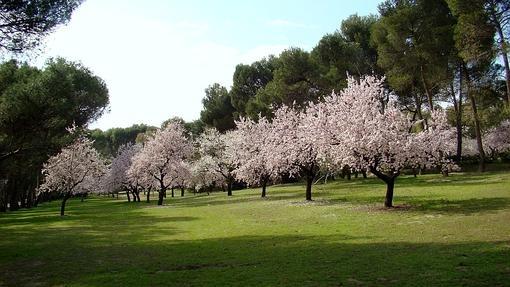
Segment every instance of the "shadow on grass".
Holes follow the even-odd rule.
[[[493,184],[501,184],[503,177],[508,177],[508,172],[493,172],[491,173],[472,173],[460,174],[454,173],[447,177],[436,174],[422,175],[415,177],[407,175],[398,177],[396,181],[396,189],[411,187],[424,187],[447,186],[452,188],[456,188],[470,186],[474,184],[492,185]],[[365,179],[360,178],[348,180],[344,179],[333,180],[328,183],[328,188],[336,190],[352,190],[365,189],[369,186],[379,187],[385,190],[385,185],[383,181],[373,176]],[[318,184],[317,187],[323,186],[322,184]]]
[[[139,203],[130,203],[118,200],[105,199],[101,198],[88,199],[81,203],[79,199],[71,199],[67,205],[65,216],[60,216],[60,202],[56,201],[44,204],[37,208],[8,213],[0,214],[0,226],[5,225],[13,226],[22,225],[35,225],[70,222],[75,221],[82,221],[85,217],[90,223],[99,224],[107,224],[112,221],[120,219],[124,217],[130,217],[134,214],[139,217],[147,216],[139,207],[157,207],[155,203],[147,204],[143,202]],[[165,217],[161,219],[168,221],[191,220],[195,218],[169,218]],[[158,218],[150,215],[149,217],[153,222],[157,222]]]
[[[99,243],[107,243],[113,240],[120,242],[125,239],[126,243],[141,242],[148,242],[158,240],[154,235],[161,237],[174,235],[182,232],[172,225],[176,223],[197,220],[197,217],[183,216],[157,216],[148,214],[138,207],[142,204],[127,204],[123,202],[100,199],[91,199],[82,203],[77,200],[72,200],[69,205],[68,215],[61,217],[55,202],[47,204],[39,208],[36,212],[29,210],[6,214],[0,217],[0,234],[5,234],[0,242],[0,247],[8,250],[10,245],[15,252],[19,243],[24,240],[33,240],[32,244],[20,245],[25,247],[41,249],[48,242],[53,241],[58,248],[66,245],[69,240],[84,243],[88,241]],[[11,255],[16,257],[21,255],[17,252],[13,254],[5,251],[2,255],[6,256]]]
[[[304,188],[302,193],[293,191],[291,192],[286,191],[273,193],[268,188],[268,194],[266,198],[261,198],[260,193],[255,193],[251,190],[246,192],[240,191],[236,194],[230,197],[225,194],[216,194],[208,196],[191,197],[185,198],[180,198],[174,201],[169,199],[166,203],[168,206],[183,207],[189,208],[190,207],[194,207],[213,206],[235,204],[251,202],[259,202],[262,200],[266,200],[273,201],[278,200],[305,199],[305,193]]]
[[[510,242],[473,242],[444,244],[436,243],[376,242],[366,244],[366,239],[348,236],[245,236],[182,241],[134,242],[130,244],[104,244],[85,234],[78,234],[85,239],[70,237],[63,246],[57,238],[49,239],[40,246],[46,252],[35,252],[26,256],[2,260],[3,275],[0,280],[0,285],[25,286],[36,285],[107,286],[267,286],[271,285],[294,286],[425,286],[502,286],[507,284],[510,273]],[[8,248],[15,248],[31,243],[27,240],[11,246],[0,247],[2,253]]]
[[[500,197],[492,198],[477,198],[453,200],[441,199],[431,199],[424,196],[395,196],[394,201],[395,206],[403,206],[405,211],[412,211],[430,213],[453,214],[459,214],[470,215],[480,213],[489,213],[510,208],[510,198],[504,198]],[[382,211],[384,196],[369,196],[357,197],[352,195],[347,197],[334,198],[327,201],[323,204],[331,205],[340,204],[352,204],[362,206],[380,206]]]
[[[444,199],[426,200],[417,200],[410,198],[408,202],[412,205],[412,209],[418,211],[433,212],[437,212],[445,214],[460,214],[469,215],[479,213],[484,213],[507,209],[510,207],[510,198],[475,198],[459,200],[448,200]]]

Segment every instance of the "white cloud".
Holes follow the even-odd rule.
[[[210,31],[210,26],[206,23],[180,21],[174,22],[150,19],[137,14],[118,10],[113,17],[109,10],[99,11],[86,2],[76,12],[68,26],[62,28],[49,38],[45,55],[37,60],[40,66],[47,57],[58,56],[81,62],[106,82],[110,93],[110,113],[106,114],[90,127],[95,128],[125,127],[137,123],[156,125],[173,116],[179,116],[187,120],[198,119],[205,87],[215,82],[230,87],[232,83],[232,76],[237,63],[250,63],[271,54],[278,54],[287,47],[280,45],[262,45],[245,51],[209,40],[207,35]]]

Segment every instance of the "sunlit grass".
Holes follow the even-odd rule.
[[[230,199],[223,193],[166,198],[164,206],[104,198],[70,201],[64,218],[59,217],[59,202],[46,203],[38,208],[0,215],[0,286],[43,286],[54,285],[77,286],[210,286],[283,285],[293,286],[386,285],[401,286],[446,285],[489,286],[508,285],[510,279],[510,173],[491,173],[486,174],[454,174],[449,177],[430,175],[402,177],[397,180],[394,204],[400,207],[390,210],[382,208],[385,186],[375,178],[336,181],[313,186],[314,202],[304,202],[304,186],[297,184],[268,187],[268,199],[260,199],[259,189],[236,191]]]

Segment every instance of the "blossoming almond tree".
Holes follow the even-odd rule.
[[[198,149],[200,156],[199,165],[205,168],[208,172],[213,173],[224,178],[227,185],[227,195],[232,196],[232,186],[235,180],[235,170],[239,167],[240,163],[239,153],[241,152],[241,140],[237,131],[228,131],[223,134],[219,133],[216,129],[208,129],[198,138]]]
[[[189,183],[190,187],[196,191],[205,190],[209,195],[209,187],[217,185],[223,185],[225,182],[224,177],[219,174],[215,172],[211,172],[209,164],[203,160],[199,159],[192,162],[190,170],[191,176]]]
[[[108,192],[107,187],[108,189],[109,175],[108,177],[109,170],[108,166],[106,166],[103,174],[99,176],[95,177],[86,177],[83,183],[77,186],[73,194],[81,196],[81,201],[83,202],[85,197],[91,193],[96,194],[104,194]]]
[[[498,126],[490,130],[489,131],[486,137],[486,141],[488,149],[490,150],[492,154],[499,154],[510,151],[510,120],[505,120]]]
[[[176,122],[171,122],[163,129],[158,130],[146,143],[142,150],[133,157],[132,169],[136,172],[142,172],[153,177],[159,186],[158,205],[162,205],[164,196],[168,187],[174,184],[174,181],[181,172],[180,168],[182,161],[190,157],[192,150],[192,146],[184,134],[184,127],[180,124]]]
[[[305,196],[306,200],[312,200],[312,185],[314,180],[320,169],[319,147],[316,135],[313,131],[315,127],[308,112],[301,112],[285,105],[274,112],[275,116],[272,122],[272,131],[269,135],[269,148],[267,149],[268,167],[274,174],[280,174],[285,172],[294,177],[301,176],[305,177],[306,181],[306,192]]]
[[[386,207],[393,207],[393,195],[395,179],[400,175],[402,169],[408,167],[428,167],[448,163],[446,156],[449,151],[448,141],[453,141],[454,133],[447,124],[443,113],[434,113],[431,120],[434,124],[428,126],[425,132],[411,133],[411,128],[415,123],[411,122],[408,116],[400,110],[397,104],[390,99],[387,103],[388,94],[383,85],[383,80],[370,76],[365,76],[358,82],[352,77],[348,79],[348,87],[339,93],[325,97],[324,102],[309,105],[308,113],[313,116],[317,141],[321,143],[321,157],[333,162],[339,166],[348,165],[357,169],[367,169],[386,183],[387,187],[385,203]]]
[[[143,146],[129,143],[120,147],[116,157],[113,159],[110,170],[108,176],[109,184],[113,190],[125,190],[129,200],[129,193],[133,194],[133,201],[137,201],[140,202],[139,189],[140,191],[140,179],[138,175],[136,175],[131,179],[128,175],[128,171],[131,166],[133,157],[142,149]]]
[[[63,196],[60,215],[64,216],[66,202],[71,196],[77,192],[94,189],[92,186],[87,186],[93,184],[105,173],[106,167],[104,162],[100,157],[98,153],[92,146],[92,142],[85,138],[78,138],[74,143],[62,149],[60,153],[50,158],[44,165],[42,171],[45,177],[44,182],[39,188],[40,191],[50,191],[55,190],[61,192]]]
[[[266,118],[262,117],[258,122],[248,119],[243,118],[236,122],[237,130],[239,135],[241,148],[239,154],[239,168],[235,171],[236,177],[250,185],[260,186],[262,188],[261,197],[266,197],[266,187],[269,182],[277,180],[281,175],[283,168],[275,162],[271,155],[274,140],[273,137],[274,133],[272,124]]]
[[[174,170],[178,171],[175,178],[174,183],[175,183],[175,187],[179,188],[181,192],[181,197],[183,197],[185,193],[185,188],[190,185],[191,177],[192,179],[191,168],[191,164],[185,161],[181,161],[178,167]]]
[[[138,153],[134,156],[133,156],[131,164],[126,172],[128,184],[133,186],[137,186],[139,191],[144,190],[146,194],[146,202],[150,202],[150,197],[151,189],[155,186],[157,186],[157,183],[155,179],[151,174],[146,171],[146,165],[145,161],[141,160],[137,160],[136,155],[137,157]]]

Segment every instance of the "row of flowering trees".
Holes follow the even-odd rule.
[[[267,185],[278,181],[282,176],[301,177],[306,181],[306,200],[312,200],[312,185],[318,174],[325,171],[331,172],[348,169],[355,171],[369,171],[387,184],[385,207],[392,207],[395,181],[404,168],[441,168],[444,173],[455,167],[450,158],[454,150],[455,132],[447,123],[445,113],[435,110],[426,122],[414,122],[402,110],[383,86],[383,80],[368,75],[359,80],[350,77],[346,90],[325,97],[321,102],[308,104],[307,108],[299,110],[285,105],[275,110],[272,120],[262,117],[256,121],[249,119],[239,119],[236,130],[220,133],[213,129],[206,130],[199,138],[192,140],[187,137],[181,124],[172,122],[152,135],[143,146],[129,145],[121,148],[117,156],[94,186],[104,190],[124,190],[132,194],[134,200],[140,201],[140,190],[158,190],[158,205],[162,204],[168,188],[181,187],[199,188],[214,185],[226,185],[228,196],[232,195],[232,186],[235,181],[241,181],[253,186],[260,186],[265,198]],[[80,164],[86,165],[90,163],[90,170],[64,167],[65,172],[80,171],[81,175],[76,174],[78,180],[67,180],[53,162],[64,155],[71,146],[48,162],[45,171],[47,175],[43,188],[63,189],[69,195],[78,187],[91,183],[83,178],[97,175],[100,168],[91,168],[98,160],[80,159]],[[504,123],[499,130],[494,131],[493,142],[498,142],[498,149],[509,149],[508,136],[509,123]],[[81,139],[75,145],[90,147],[90,143]],[[67,184],[76,186],[70,189]]]
[[[504,120],[500,125],[489,130],[487,132],[484,136],[483,149],[488,157],[494,159],[506,152],[510,151],[510,120]],[[462,143],[463,154],[469,157],[478,156],[478,152],[476,140],[477,139],[463,138]]]

